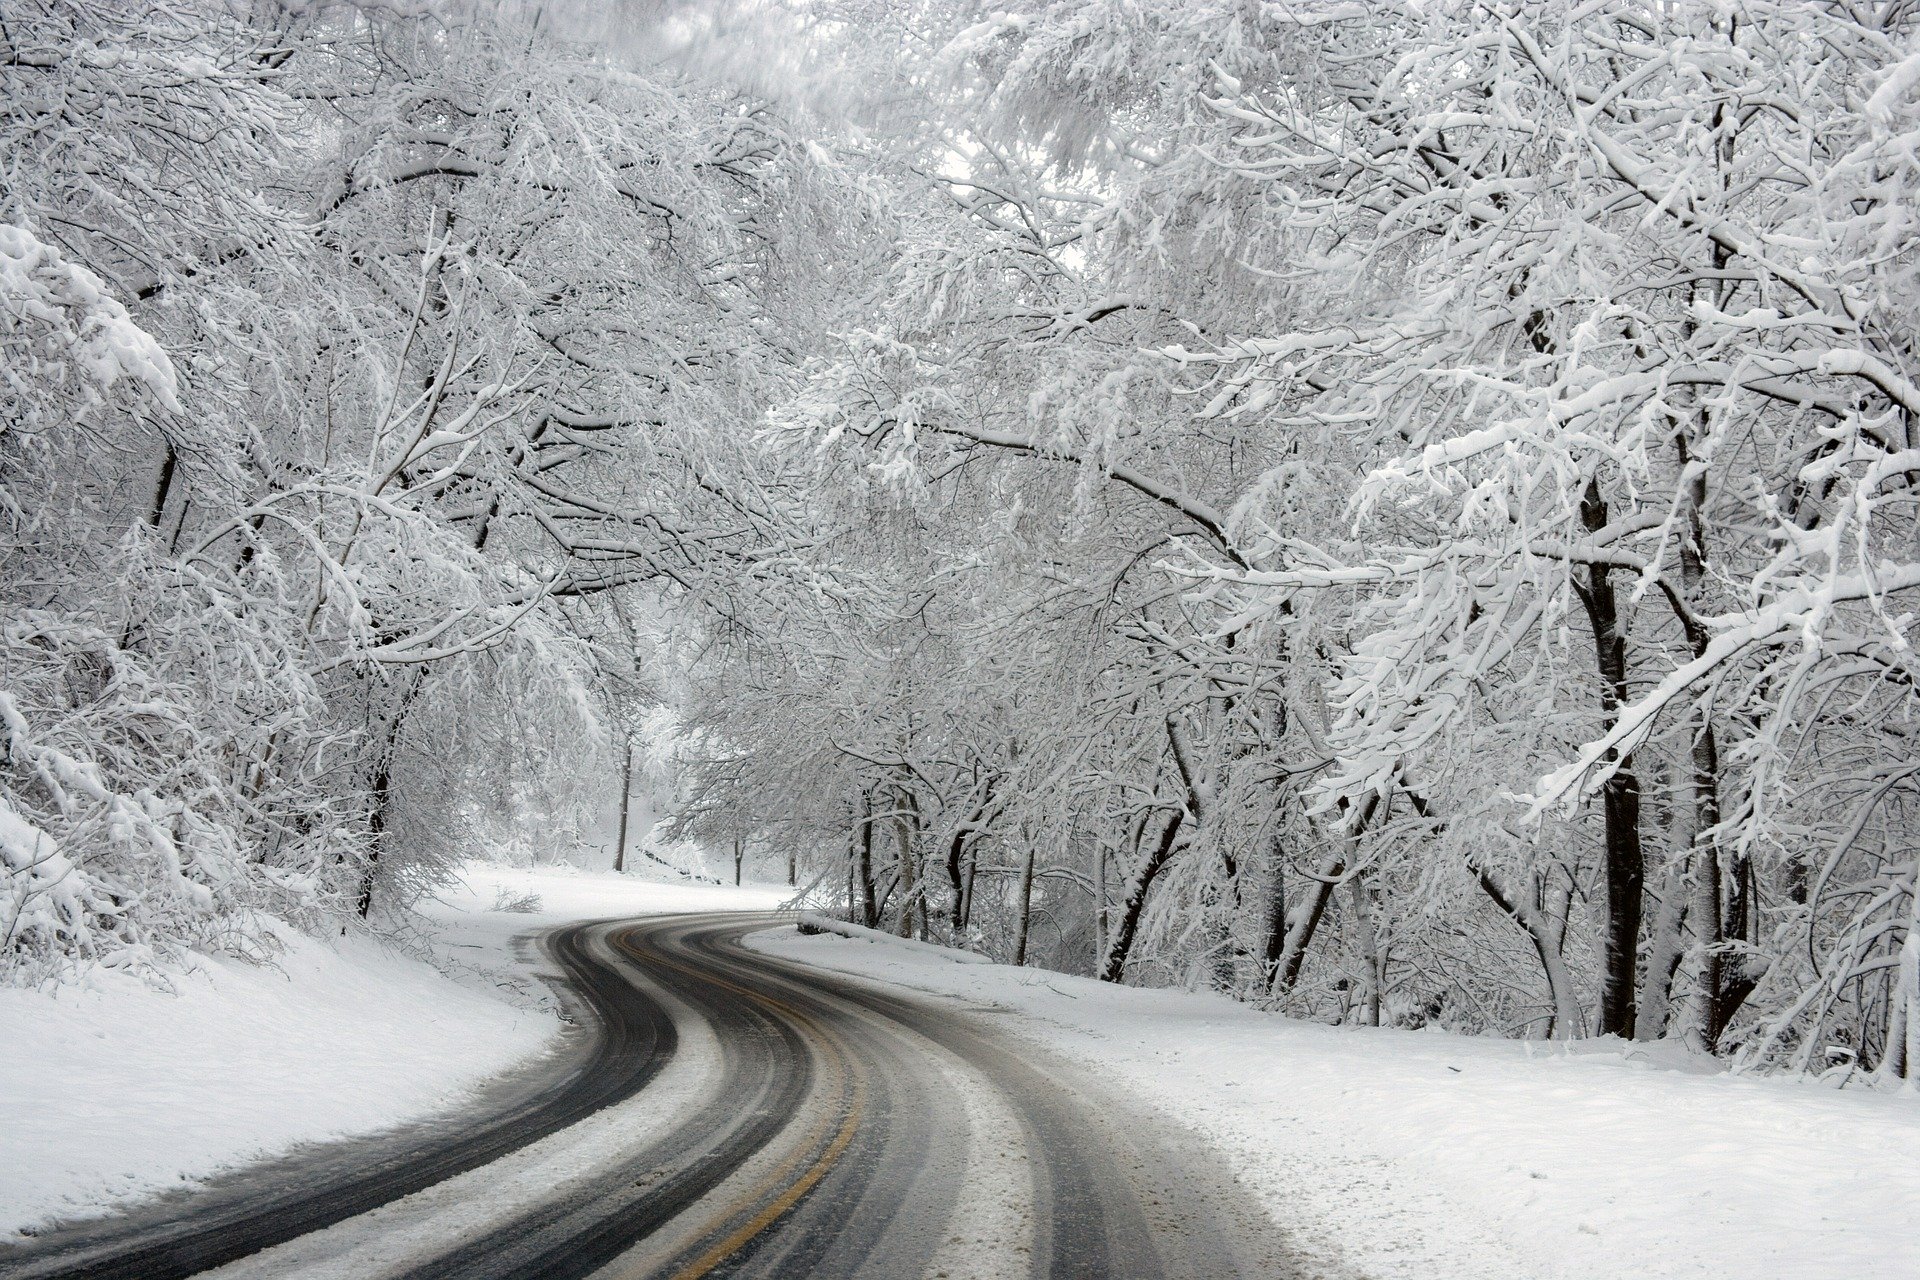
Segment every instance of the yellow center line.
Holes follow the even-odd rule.
[[[860,1123],[864,1101],[864,1086],[856,1085],[855,1097],[847,1115],[833,1141],[806,1173],[756,1215],[704,1253],[686,1268],[676,1273],[675,1280],[699,1280],[761,1233],[810,1191],[831,1169],[849,1145]]]
[[[752,1240],[796,1204],[829,1173],[850,1144],[863,1118],[866,1087],[863,1076],[853,1069],[853,1059],[833,1035],[800,1010],[773,996],[686,966],[653,952],[643,955],[631,943],[631,932],[619,938],[631,955],[729,991],[784,1014],[819,1047],[826,1049],[829,1068],[843,1090],[850,1079],[853,1093],[837,1133],[805,1172],[759,1210],[755,1215],[674,1274],[674,1280],[700,1280]],[[819,1136],[831,1121],[829,1117],[811,1131],[797,1149],[755,1184],[736,1204],[757,1203],[770,1189],[779,1186],[818,1144]],[[722,1213],[714,1221],[723,1221],[728,1214]]]

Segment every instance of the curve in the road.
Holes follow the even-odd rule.
[[[0,1276],[8,1280],[181,1280],[351,1218],[480,1166],[546,1137],[646,1087],[674,1053],[677,1029],[662,1007],[587,950],[595,923],[558,930],[545,939],[546,949],[566,975],[565,991],[581,1005],[587,1031],[552,1059],[501,1084],[464,1112],[459,1126],[440,1129],[411,1128],[388,1137],[345,1143],[254,1169],[134,1213],[47,1234],[41,1244],[0,1251]]]
[[[654,1277],[1128,1277],[1288,1276],[1285,1243],[1257,1207],[1197,1149],[1064,1064],[954,1008],[749,951],[740,938],[775,921],[766,915],[727,915],[595,924],[556,933],[549,945],[600,1025],[591,1050],[551,1098],[499,1107],[461,1135],[413,1140],[417,1161],[395,1153],[362,1180],[332,1170],[212,1204],[183,1203],[172,1226],[63,1242],[23,1276],[176,1276],[244,1257],[227,1275],[298,1275],[316,1257],[351,1270],[384,1219],[356,1215],[527,1145],[607,1106],[645,1109],[650,1082],[686,1034],[716,1046],[716,1078],[697,1104],[579,1175],[530,1189],[509,1159],[494,1183],[515,1183],[480,1229],[431,1240],[376,1273],[414,1280],[492,1280]],[[435,1198],[487,1196],[486,1173],[478,1173],[405,1203],[430,1216]],[[252,1258],[254,1252],[326,1226],[330,1231]],[[356,1144],[335,1153],[346,1161],[375,1148]]]

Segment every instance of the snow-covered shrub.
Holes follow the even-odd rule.
[[[494,912],[516,914],[531,914],[541,911],[542,900],[539,894],[530,892],[516,892],[503,885],[497,887],[494,901],[489,909]]]
[[[154,962],[182,945],[253,947],[248,919],[263,914],[311,926],[341,906],[368,851],[361,800],[326,776],[328,755],[344,755],[348,739],[327,722],[315,688],[289,659],[298,618],[275,616],[270,600],[238,600],[191,580],[136,534],[109,563],[117,571],[88,608],[18,610],[0,624],[0,790],[9,887],[0,907],[0,971],[82,958],[115,965]]]

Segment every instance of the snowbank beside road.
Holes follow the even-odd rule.
[[[1212,995],[1124,988],[1032,969],[954,963],[892,942],[780,930],[752,936],[750,945],[774,955],[1029,1015],[994,1023],[1101,1071],[1209,1141],[1330,1275],[1357,1272],[1378,1280],[1709,1280],[1905,1280],[1920,1274],[1920,1099],[1666,1069],[1631,1046],[1562,1048],[1421,1032],[1325,1027],[1272,1016]]]
[[[552,1013],[508,1003],[362,938],[323,942],[291,934],[271,966],[208,958],[174,980],[171,994],[124,975],[98,973],[82,988],[55,994],[0,989],[0,1115],[4,1115],[6,1159],[0,1163],[0,1230],[11,1231],[51,1218],[88,1216],[196,1180],[225,1167],[282,1152],[298,1144],[375,1130],[445,1108],[483,1079],[541,1050],[560,1027]]]
[[[485,915],[539,925],[647,914],[684,914],[708,911],[769,910],[782,906],[796,891],[782,886],[750,884],[740,888],[676,877],[659,866],[644,864],[624,875],[606,871],[587,871],[568,866],[521,868],[475,863],[464,868],[462,884],[441,895],[439,902],[426,905],[424,915],[440,922]],[[524,915],[489,911],[503,890],[508,895],[533,895],[539,899],[538,909]]]
[[[786,891],[687,884],[546,868],[530,870],[473,865],[464,884],[430,907],[441,969],[360,938],[320,941],[290,933],[269,966],[204,957],[167,992],[123,975],[97,971],[84,985],[50,993],[0,989],[0,1238],[50,1220],[91,1217],[303,1144],[372,1132],[446,1111],[488,1079],[548,1049],[561,1028],[553,999],[533,975],[535,955],[520,939],[533,930],[581,919],[776,906]],[[501,891],[542,899],[536,913],[491,911]]]

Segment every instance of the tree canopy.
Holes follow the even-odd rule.
[[[1117,981],[1202,985],[1309,1017],[1528,1036],[1671,1037],[1751,1066],[1910,1078],[1920,1069],[1917,698],[1920,9],[1901,0],[1453,3],[829,0],[567,12],[466,0],[278,6],[0,0],[0,338],[6,366],[0,436],[0,835],[4,964],[29,980],[78,962],[161,967],[181,946],[244,946],[257,913],[317,927],[404,907],[463,851],[514,830],[559,845],[594,819],[636,720],[664,702],[682,724],[680,834],[740,848],[863,924]]]

